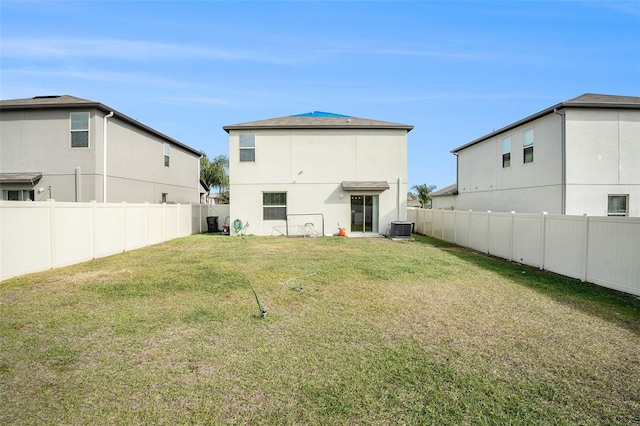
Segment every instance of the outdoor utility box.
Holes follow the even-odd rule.
[[[413,224],[412,222],[404,221],[391,221],[390,236],[391,238],[410,239],[412,234]]]
[[[218,216],[208,216],[210,217],[206,217],[208,229],[208,233],[211,233],[218,232]]]

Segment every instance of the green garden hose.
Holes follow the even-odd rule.
[[[247,280],[252,291],[260,311],[261,318],[266,318],[266,315],[267,311],[266,307],[262,305],[256,292],[251,281],[248,276],[240,267],[235,259],[234,260],[234,264],[235,262],[237,268],[241,271]]]
[[[301,291],[302,291],[303,287],[303,283],[301,281],[299,284],[295,285],[290,284],[291,282],[304,278],[314,275],[318,273],[318,269],[314,266],[309,264],[305,264],[303,265],[314,270],[313,271],[307,274],[293,277],[288,279],[289,280],[285,281],[285,286],[291,289],[295,289]]]

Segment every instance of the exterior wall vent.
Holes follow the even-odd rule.
[[[412,235],[413,222],[405,221],[392,221],[391,224],[389,236],[392,238],[403,239],[410,239]]]

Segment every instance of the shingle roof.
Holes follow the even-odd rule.
[[[458,194],[457,186],[457,182],[453,184],[448,186],[430,194],[431,197],[435,197],[444,196],[454,195]]]
[[[250,122],[235,124],[222,127],[227,133],[231,130],[283,129],[303,128],[308,129],[316,129],[320,128],[329,129],[346,129],[350,128],[365,129],[403,129],[409,131],[413,129],[412,125],[403,124],[362,118],[330,113],[314,111],[314,112]]]
[[[557,104],[532,115],[479,138],[457,148],[450,152],[456,153],[463,149],[481,142],[492,138],[497,135],[523,125],[530,122],[559,110],[569,107],[574,108],[607,108],[630,109],[640,109],[640,97],[611,95],[587,93],[577,97]]]
[[[105,113],[114,112],[114,116],[140,129],[142,129],[170,143],[180,147],[196,155],[203,155],[203,153],[154,129],[107,106],[101,103],[68,95],[38,96],[31,98],[7,100],[0,100],[0,111],[35,109],[79,108],[95,108],[104,111]]]

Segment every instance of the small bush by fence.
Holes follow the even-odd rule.
[[[163,242],[171,239],[207,231],[206,216],[220,216],[222,221],[228,214],[228,205],[203,205],[116,203],[90,203],[59,202],[49,200],[41,202],[0,202],[0,281],[15,276],[73,264]]]
[[[442,210],[408,209],[407,219],[415,224],[415,232],[506,259],[640,296],[640,218],[626,218],[533,214]]]

